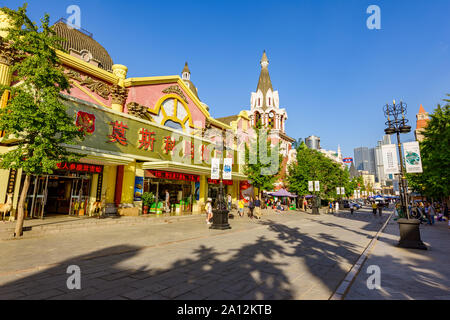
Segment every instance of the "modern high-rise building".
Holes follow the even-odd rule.
[[[366,147],[360,147],[354,149],[354,158],[356,170],[369,171],[369,149]]]
[[[387,181],[393,179],[392,175],[386,176],[385,177],[384,170],[384,166],[382,157],[382,153],[381,149],[382,145],[386,145],[391,144],[391,140],[389,135],[385,135],[381,141],[378,141],[377,145],[375,149],[375,172],[376,182],[380,183],[383,186],[385,186]]]

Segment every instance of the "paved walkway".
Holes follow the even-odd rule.
[[[352,216],[348,213],[315,216],[297,212],[286,214],[267,213],[260,221],[252,221],[245,217],[230,220],[233,230],[221,231],[208,229],[203,215],[177,223],[114,226],[85,230],[77,232],[51,234],[20,240],[0,241],[0,299],[219,299],[248,299],[252,300],[275,299],[328,299],[333,293],[386,219],[375,217],[365,211]],[[69,276],[66,272],[69,265],[78,265],[81,269],[81,290],[70,291],[65,284]]]
[[[427,251],[400,248],[396,246],[399,239],[399,228],[397,223],[392,219],[380,237],[350,289],[344,299],[349,300],[372,300],[376,299],[391,300],[450,300],[450,230],[447,222],[437,222],[433,226],[421,225],[421,239],[428,247]],[[369,275],[366,269],[372,265],[379,266],[381,271],[381,289],[368,290],[367,281]]]

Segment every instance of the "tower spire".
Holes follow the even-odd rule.
[[[188,62],[185,62],[185,65],[182,71],[182,80],[190,81],[188,80],[190,80],[190,76],[191,74],[188,66]]]

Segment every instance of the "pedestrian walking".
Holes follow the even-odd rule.
[[[305,213],[307,210],[308,203],[306,199],[307,198],[304,198],[303,205],[303,206]]]
[[[207,216],[206,222],[208,225],[212,224],[211,220],[213,219],[212,204],[212,199],[210,198],[208,198],[205,207],[206,212]]]
[[[435,224],[435,220],[436,210],[434,207],[433,203],[430,203],[429,206],[428,213],[430,217],[431,225],[434,225]]]
[[[328,205],[329,206],[329,210],[328,213],[333,213],[333,205],[331,201],[330,201]]]
[[[258,218],[256,219],[261,219],[262,217],[261,202],[258,197],[259,196],[256,196],[254,204],[255,206],[255,216]]]
[[[350,210],[351,215],[353,215],[354,211],[354,204],[352,203],[349,204]]]
[[[377,206],[376,202],[372,202],[372,208],[374,216],[376,216],[377,212]]]
[[[231,194],[228,194],[227,199],[228,211],[231,212],[232,210],[232,198]]]
[[[254,200],[251,198],[250,197],[249,204],[248,209],[249,207],[248,216],[251,219],[255,218],[254,217],[253,212],[255,207]]]
[[[336,200],[335,205],[336,213],[338,213],[339,209],[339,202],[337,201]]]
[[[238,212],[240,217],[243,217],[244,213],[244,203],[243,199],[240,199],[238,203]]]
[[[167,189],[165,191],[165,213],[170,212],[170,195]]]
[[[380,201],[378,204],[378,212],[380,217],[382,217],[382,212],[384,204]]]

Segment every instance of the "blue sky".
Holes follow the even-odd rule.
[[[256,89],[260,70],[259,63],[263,50],[267,51],[270,62],[269,68],[274,89],[279,91],[281,106],[287,109],[289,118],[286,125],[287,134],[295,138],[304,138],[312,134],[320,136],[322,147],[335,150],[340,143],[345,156],[353,156],[353,148],[361,146],[373,147],[383,134],[385,120],[382,110],[383,105],[395,99],[407,102],[409,109],[409,118],[415,129],[415,116],[421,103],[430,112],[450,91],[450,0],[421,1],[401,0],[380,1],[349,0],[257,1],[180,1],[50,0],[30,0],[29,15],[36,21],[47,11],[54,22],[62,17],[67,17],[66,8],[74,4],[80,6],[82,14],[82,27],[88,30],[109,52],[115,63],[128,65],[130,77],[180,74],[185,61],[189,62],[192,80],[198,88],[201,99],[210,106],[212,117],[229,116],[249,107],[250,93]],[[366,27],[367,7],[373,4],[381,8],[381,30],[370,30]],[[0,4],[15,8],[23,2],[5,0]],[[403,140],[414,139],[410,133]]]

